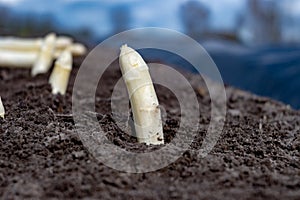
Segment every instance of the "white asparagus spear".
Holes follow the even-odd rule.
[[[153,144],[157,145],[164,143],[162,125],[161,114],[158,101],[150,74],[147,65],[143,59],[135,50],[131,48],[126,45],[121,46],[121,51],[119,59],[120,66],[126,86],[128,91],[135,124],[135,129],[137,138],[140,143]]]
[[[66,91],[68,85],[70,73],[72,69],[72,55],[69,49],[64,50],[62,53],[59,57],[55,63],[54,69],[53,70],[50,76],[49,83],[51,84],[52,88],[52,92],[53,94],[57,94],[59,93],[63,95],[67,92]]]
[[[29,52],[31,51],[22,52],[7,50],[1,50],[0,48],[0,66],[6,67],[25,68],[32,68],[32,67],[34,63],[37,59],[38,57],[38,53],[36,52]]]
[[[72,55],[76,57],[77,56],[81,56],[85,54],[86,54],[87,50],[85,46],[84,45],[79,43],[74,43],[76,44],[72,44],[69,46],[65,48],[67,48],[71,51]],[[62,48],[57,48],[59,49],[55,49],[54,56],[55,58],[59,57],[59,55],[66,49]]]
[[[35,51],[39,50],[43,43],[43,39],[40,38],[36,39],[31,39],[12,37],[0,37],[0,49],[12,50],[25,51]]]
[[[55,47],[56,35],[53,33],[51,33],[46,36],[43,44],[39,55],[32,69],[31,74],[32,76],[36,76],[38,74],[44,73],[48,72],[48,71],[51,66],[53,60],[53,56]]]
[[[1,96],[0,99],[0,117],[4,118],[5,112],[4,107],[2,103]]]
[[[2,50],[0,47],[0,67],[19,68],[32,68],[37,59],[39,55],[39,51],[24,51],[6,50]],[[84,55],[87,51],[85,47],[81,44],[74,44],[68,47],[74,57]],[[61,54],[64,51],[61,49],[56,49],[53,55],[54,58],[58,58]]]
[[[29,38],[6,37],[5,37],[0,37],[0,49],[19,51],[39,51],[41,48],[43,44],[44,39],[40,38],[35,39]],[[55,48],[58,49],[64,49],[73,44],[73,39],[69,37],[65,36],[59,36],[55,42]]]
[[[86,54],[87,50],[87,49],[83,44],[79,43],[74,43],[76,44],[71,45],[70,48],[71,51],[74,56],[80,56]]]
[[[67,36],[60,36],[58,37],[57,38],[55,44],[55,48],[58,49],[64,49],[71,45],[72,45],[73,41],[73,39]]]

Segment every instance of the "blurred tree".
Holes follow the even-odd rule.
[[[180,16],[186,32],[187,34],[197,40],[202,38],[201,37],[207,32],[209,25],[209,20],[210,12],[208,8],[202,3],[198,1],[194,0],[192,0],[183,4],[180,9]]]
[[[67,29],[61,26],[58,26],[55,22],[55,17],[50,14],[37,14],[25,12],[17,13],[14,12],[10,9],[6,7],[0,6],[0,35],[11,35],[25,37],[36,37],[43,36],[50,32],[55,32],[58,34],[67,35],[71,36],[77,40],[86,44],[89,44],[95,40],[93,33],[90,28],[86,27],[82,27],[75,29]]]
[[[10,32],[9,25],[9,20],[11,17],[10,13],[8,8],[4,6],[0,6],[0,33],[1,35],[5,35],[9,33]]]
[[[11,9],[6,9],[5,12],[5,17],[2,17],[4,12],[1,12],[0,25],[1,35],[12,35],[25,37],[29,37],[45,35],[45,34],[58,29],[55,25],[52,16],[40,15],[38,16],[34,14],[26,13],[15,13],[10,10]]]
[[[281,8],[282,12],[282,35],[284,42],[292,44],[299,43],[300,43],[300,26],[299,19],[300,21],[299,8],[299,0],[281,0],[280,3]]]
[[[129,29],[130,25],[131,17],[130,13],[130,9],[125,5],[119,5],[112,7],[112,9],[110,11],[110,16],[112,28],[112,33],[114,34],[119,33],[128,29]]]
[[[248,13],[242,17],[241,24],[248,35],[247,39],[251,42],[262,44],[278,43],[282,41],[282,28],[281,13],[279,7],[278,1],[272,0],[247,0]]]

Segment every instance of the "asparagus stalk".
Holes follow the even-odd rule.
[[[73,39],[69,37],[65,36],[60,36],[58,37],[57,38],[57,39],[55,43],[55,49],[64,49],[70,46],[71,44],[72,46],[73,40]]]
[[[73,56],[81,56],[85,54],[87,50],[83,44],[77,43],[73,44],[73,39],[69,37],[65,36],[61,36],[57,37],[55,41],[53,41],[54,34],[48,34],[44,39],[40,38],[34,39],[11,37],[0,37],[0,66],[9,67],[31,68],[34,65],[36,65],[34,70],[32,71],[32,75],[35,75],[39,73],[43,73],[47,70],[47,66],[46,61],[48,62],[50,56],[48,51],[52,49],[54,43],[53,57],[58,58],[65,49],[69,48]],[[39,58],[43,56],[45,58]],[[46,60],[45,57],[49,57]],[[47,51],[48,53],[44,52]],[[43,61],[36,61],[41,60]],[[37,68],[40,67],[40,69]]]
[[[4,107],[2,103],[1,96],[0,99],[0,117],[4,118],[5,112]]]
[[[1,50],[0,48],[0,66],[8,67],[27,68],[31,68],[38,57],[38,53],[36,52],[22,52],[7,50]]]
[[[46,36],[39,55],[33,67],[31,72],[32,76],[36,76],[37,74],[44,73],[48,72],[48,71],[51,66],[53,59],[53,55],[55,46],[56,36],[54,33],[51,33]]]
[[[1,37],[0,40],[0,49],[12,50],[19,51],[35,51],[39,50],[43,43],[43,41],[41,38],[35,39],[27,39],[12,37]]]
[[[72,55],[69,49],[65,49],[67,50],[63,51],[61,55],[60,55],[55,63],[54,69],[53,70],[50,76],[49,83],[51,84],[52,88],[52,92],[53,94],[57,94],[59,93],[63,95],[67,92],[66,91],[69,79],[70,73],[72,69]]]
[[[15,68],[32,68],[32,67],[36,61],[39,55],[39,51],[26,51],[4,50],[0,49],[0,66],[4,67]],[[86,48],[81,44],[74,44],[68,47],[69,48],[73,56],[80,56],[85,54],[86,52]],[[64,49],[56,49],[53,56],[54,58],[58,58],[62,53]]]
[[[43,44],[44,39],[40,38],[35,39],[11,37],[0,37],[0,49],[6,50],[19,51],[39,51],[41,48]],[[58,49],[64,49],[73,44],[73,39],[69,37],[65,36],[59,36],[55,42],[55,48]]]
[[[70,47],[71,51],[74,56],[80,56],[86,54],[87,50],[85,46],[84,45],[79,43],[76,43],[71,46]]]
[[[86,54],[87,50],[85,46],[84,45],[79,43],[75,43],[70,45],[65,48],[59,48],[55,49],[54,56],[55,58],[59,57],[60,54],[67,48],[71,51],[72,55],[76,57],[77,56],[81,56],[85,54]]]
[[[143,59],[135,50],[131,48],[126,45],[121,46],[121,51],[119,59],[120,66],[126,86],[128,91],[135,124],[135,130],[137,138],[139,143],[154,144],[156,145],[164,143],[162,125],[161,114],[158,101],[147,65]]]

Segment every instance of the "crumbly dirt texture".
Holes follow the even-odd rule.
[[[205,85],[200,78],[190,74],[184,74],[192,82],[200,105],[201,116],[199,133],[191,146],[191,150],[187,150],[177,161],[162,169],[150,173],[138,174],[125,173],[117,171],[106,166],[92,156],[83,145],[75,130],[75,126],[72,117],[72,86],[82,59],[76,59],[66,96],[52,95],[48,80],[50,73],[31,78],[29,70],[13,69],[0,69],[0,95],[6,110],[5,120],[0,118],[0,199],[48,199],[77,198],[116,199],[247,199],[300,199],[300,112],[296,111],[281,103],[265,98],[259,97],[231,87],[226,87],[227,97],[227,113],[225,125],[217,144],[207,157],[201,158],[195,156],[195,150],[199,148],[206,133],[207,126],[210,120],[210,98]],[[149,147],[137,143],[136,139],[121,131],[111,118],[109,97],[116,81],[122,76],[116,61],[106,72],[101,82],[108,90],[97,90],[96,101],[96,111],[100,117],[99,124],[107,130],[107,136],[114,144],[135,152],[144,151]],[[174,94],[164,87],[156,86],[159,101],[165,108],[167,113],[164,131],[166,142],[170,142],[176,133],[180,118],[179,106]]]

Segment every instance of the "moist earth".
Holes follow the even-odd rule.
[[[74,66],[66,96],[52,95],[48,80],[50,73],[31,77],[28,69],[0,69],[0,92],[6,111],[5,119],[0,118],[0,193],[1,199],[11,199],[86,198],[109,199],[300,199],[300,165],[299,160],[300,152],[300,112],[292,109],[288,106],[270,99],[258,96],[230,87],[226,85],[227,103],[227,112],[225,124],[218,142],[211,152],[205,158],[195,155],[205,136],[210,119],[211,101],[206,87],[202,79],[198,76],[183,72],[187,79],[191,82],[200,106],[200,128],[189,150],[185,151],[182,156],[173,163],[157,171],[146,173],[126,173],[117,171],[108,167],[93,157],[85,147],[77,134],[72,114],[72,88],[78,70],[82,61],[82,57],[74,61]],[[116,145],[129,151],[139,152],[150,151],[157,147],[137,143],[136,139],[123,131],[118,127],[112,117],[109,99],[115,84],[122,76],[116,61],[106,71],[100,82],[101,86],[96,92],[95,107],[100,126],[106,131],[106,137]],[[180,107],[175,95],[164,86],[155,85],[159,100],[165,111],[164,135],[167,144],[175,137],[180,121]]]

